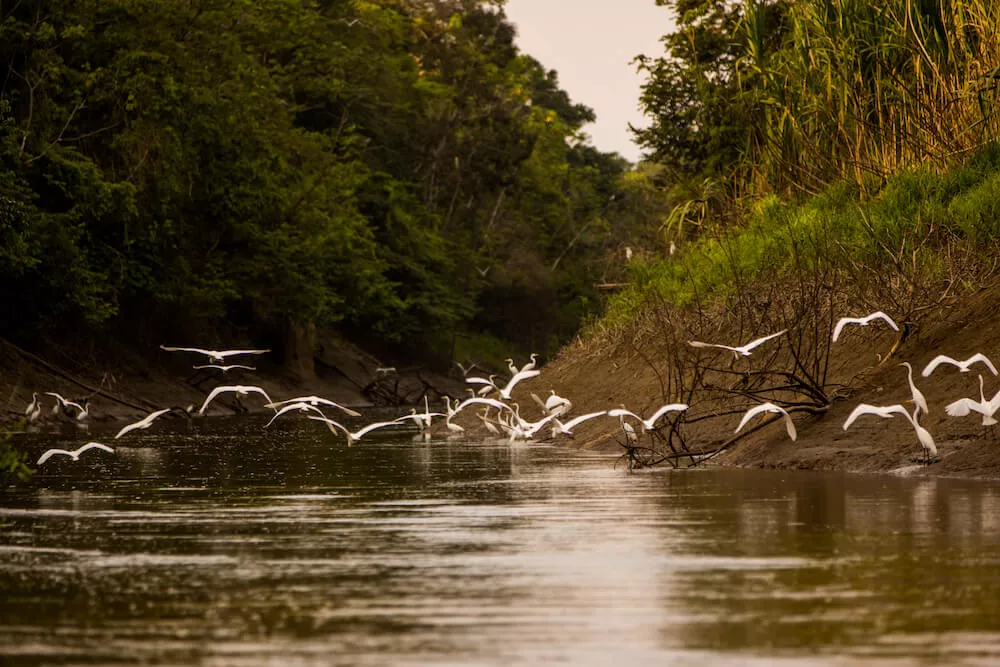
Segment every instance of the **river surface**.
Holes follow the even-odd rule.
[[[0,664],[407,665],[558,664],[571,665],[725,665],[996,664],[1000,661],[1000,485],[974,481],[715,469],[629,473],[612,457],[541,444],[411,440],[410,434],[385,436],[348,447],[311,423],[295,422],[264,432],[259,421],[210,419],[187,430],[173,423],[118,440],[116,455],[91,450],[77,462],[55,457],[26,485],[0,499]],[[70,442],[23,435],[35,456],[46,447],[112,439],[95,434]]]

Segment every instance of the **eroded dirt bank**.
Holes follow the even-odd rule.
[[[980,416],[948,417],[944,406],[962,397],[979,398],[979,373],[984,375],[986,399],[1000,390],[1000,381],[980,364],[964,374],[952,366],[941,366],[925,379],[919,373],[939,353],[963,360],[978,351],[1000,361],[1000,347],[994,334],[1000,311],[1000,299],[983,290],[936,320],[930,316],[911,329],[889,358],[885,356],[901,337],[885,327],[851,328],[830,350],[831,405],[819,414],[795,413],[798,441],[790,441],[780,418],[733,444],[709,463],[724,466],[849,471],[853,472],[1000,478],[1000,430],[982,426]],[[577,342],[544,368],[544,390],[551,388],[573,400],[575,414],[625,405],[639,414],[648,414],[664,403],[661,387],[668,351],[664,342],[650,336],[602,344]],[[898,364],[906,360],[913,364],[915,382],[926,396],[931,414],[920,416],[920,423],[933,435],[941,460],[927,466],[916,463],[922,451],[912,427],[902,418],[861,417],[847,432],[841,426],[858,403],[885,405],[901,403],[912,410],[906,369]],[[711,417],[711,413],[746,408],[754,403],[734,398],[729,405],[718,403],[691,410],[708,417],[687,429],[687,445],[694,450],[710,450],[732,439],[740,415]],[[576,446],[622,450],[616,422],[604,418],[576,428]],[[726,351],[718,351],[724,361],[731,358]],[[737,369],[748,360],[733,361]],[[734,345],[744,341],[720,341]]]

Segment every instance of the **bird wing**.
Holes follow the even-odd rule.
[[[60,404],[64,406],[67,404],[67,400],[57,393],[53,392],[43,392],[47,395],[55,397]]]
[[[549,409],[547,406],[546,402],[541,399],[536,393],[532,392],[529,394],[532,398],[539,406],[544,412],[548,413]]]
[[[608,416],[612,417],[619,416],[619,417],[626,416],[630,416],[639,421],[642,421],[641,417],[634,413],[624,408],[616,408],[611,410],[607,411]]]
[[[663,406],[656,411],[645,423],[650,426],[656,423],[656,422],[660,417],[669,412],[680,411],[685,411],[688,407],[688,405],[683,403],[671,403]]]
[[[253,392],[261,394],[265,398],[268,403],[272,402],[271,398],[268,395],[262,388],[255,386],[242,386],[237,390],[246,393]]]
[[[69,456],[72,456],[72,453],[66,450],[62,449],[49,449],[43,453],[37,461],[35,465],[41,465],[51,457],[57,454],[61,454]]]
[[[784,419],[786,427],[786,430],[791,440],[797,440],[797,434],[795,426],[791,417],[787,412],[784,412]]]
[[[970,357],[965,363],[969,365],[978,361],[983,363],[992,373],[995,377],[998,373],[997,370],[990,360],[982,353],[978,353]]]
[[[76,456],[80,455],[84,452],[90,449],[100,449],[109,453],[114,453],[114,449],[102,443],[96,442],[89,442],[82,446],[74,452]]]
[[[346,427],[331,419],[324,417],[309,416],[308,418],[312,420],[320,421],[326,424],[330,431],[336,433],[336,429],[334,427],[338,428],[347,435],[349,442],[353,436]]]
[[[876,319],[883,319],[889,327],[896,331],[899,331],[899,327],[891,317],[881,311],[876,311],[863,318],[864,323],[867,324]]]
[[[148,427],[154,419],[171,410],[168,408],[151,413],[139,421],[124,426],[116,435],[114,439],[118,439],[132,430],[141,429]]]
[[[478,377],[465,378],[465,382],[469,384],[473,384],[494,385],[494,382],[489,379]]]
[[[849,317],[844,317],[839,319],[834,329],[832,338],[832,342],[836,342],[842,330],[845,325],[854,323],[858,323],[858,319]]]
[[[902,405],[896,404],[889,406],[876,406],[862,403],[855,407],[855,408],[845,422],[842,429],[846,430],[860,416],[866,414],[872,414],[884,418],[891,418],[893,414],[901,414],[910,420],[910,415]]]
[[[947,415],[954,417],[960,417],[967,416],[972,410],[984,415],[986,409],[981,402],[968,398],[963,398],[949,404],[944,408]]]
[[[296,403],[291,403],[284,406],[279,410],[274,415],[265,426],[265,428],[269,427],[273,421],[281,415],[293,410],[314,411],[325,418],[324,413],[316,407],[305,402],[298,402]]]
[[[566,430],[572,429],[575,426],[587,420],[608,414],[608,411],[599,411],[578,416],[562,424],[562,428]]]
[[[185,351],[199,353],[209,355],[214,355],[217,354],[213,351],[199,348],[177,347],[168,347],[160,344],[160,349],[167,351]]]
[[[727,345],[706,343],[698,341],[689,341],[688,344],[693,347],[698,348],[717,348],[729,350],[735,352],[739,351],[738,349]]]
[[[941,363],[948,363],[960,367],[962,364],[958,361],[944,354],[934,357],[925,367],[921,373],[921,377],[928,377]]]
[[[742,347],[742,350],[749,352],[752,349],[758,346],[767,341],[780,336],[787,332],[787,329],[775,333],[755,340],[748,343]]]
[[[507,404],[497,400],[488,398],[474,397],[462,401],[456,408],[456,412],[469,405],[473,405],[480,404],[489,406],[501,410],[505,409],[513,412],[513,409]]]
[[[408,418],[421,417],[424,415],[407,415],[396,420],[384,422],[377,422],[369,424],[355,432],[351,435],[355,439],[359,439],[364,435],[372,431],[377,429],[400,424]]]
[[[325,405],[338,408],[346,414],[355,417],[362,417],[361,413],[328,399],[316,397],[314,397],[315,402]]]
[[[502,392],[505,396],[509,396],[509,394],[515,385],[524,380],[540,375],[541,371],[535,370],[528,370],[526,371],[520,371],[514,375],[504,388]]]
[[[210,402],[221,393],[239,391],[241,388],[234,386],[218,386],[211,391],[199,410],[199,415],[203,415],[205,410]]]
[[[218,358],[224,358],[229,356],[247,354],[262,354],[272,351],[269,349],[237,349],[235,350],[231,350],[212,352],[213,355]]]
[[[784,410],[782,410],[772,403],[763,403],[747,410],[737,428],[734,432],[739,432],[748,421],[761,412],[775,412],[780,411],[784,413]]]

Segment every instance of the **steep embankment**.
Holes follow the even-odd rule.
[[[998,353],[994,332],[1000,297],[985,290],[958,300],[958,307],[920,321],[884,363],[881,356],[891,349],[899,336],[886,328],[851,328],[832,348],[828,391],[835,397],[827,410],[819,414],[796,413],[794,419],[800,437],[794,442],[788,438],[780,419],[737,441],[712,460],[711,464],[744,467],[785,468],[1000,478],[1000,444],[996,427],[982,427],[979,415],[957,418],[946,416],[944,406],[960,397],[979,397],[978,372],[984,372],[987,399],[1000,389],[1000,382],[979,364],[966,374],[951,366],[941,366],[927,379],[918,374],[933,357],[942,353],[962,359],[980,351],[993,358]],[[663,404],[660,379],[664,374],[670,347],[654,333],[632,341],[623,336],[614,344],[580,343],[569,347],[544,369],[545,383],[572,400],[577,413],[625,405],[643,415]],[[885,419],[862,417],[846,432],[841,426],[858,403],[886,405],[908,401],[910,395],[903,360],[914,364],[917,385],[926,395],[931,412],[919,420],[935,438],[941,461],[925,467],[915,462],[922,452],[912,427],[900,417]],[[686,439],[691,450],[711,450],[732,439],[739,415],[710,416],[714,412],[751,406],[749,399],[693,403],[690,416],[708,416],[685,428]],[[576,445],[621,450],[615,421],[604,419],[590,422],[576,429]],[[734,369],[750,360],[734,361]],[[728,360],[727,352],[719,351],[724,361]]]

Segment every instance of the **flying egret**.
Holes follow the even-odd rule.
[[[210,402],[220,394],[232,392],[237,394],[237,396],[245,396],[251,393],[258,393],[262,395],[268,403],[273,403],[271,399],[263,389],[257,386],[231,385],[233,386],[220,386],[213,389],[204,402],[198,412],[199,415],[203,416],[205,410]]]
[[[780,336],[787,332],[787,328],[778,332],[752,341],[740,347],[733,347],[725,345],[706,343],[698,341],[689,341],[690,346],[698,348],[717,348],[731,350],[735,356],[750,356],[753,349],[767,341]]]
[[[564,423],[559,420],[558,417],[553,417],[552,437],[562,434],[573,437],[572,429],[579,424],[594,418],[608,414],[607,410],[580,415]]]
[[[499,411],[503,411],[505,410],[514,413],[514,409],[509,405],[495,399],[480,397],[473,397],[465,400],[458,404],[455,409],[458,412],[471,405],[482,405],[495,408]]]
[[[986,401],[983,390],[983,376],[979,373],[980,393],[980,401],[969,398],[962,398],[947,405],[945,411],[949,416],[958,417],[965,416],[974,411],[982,415],[982,425],[987,426],[997,424],[994,414],[1000,409],[1000,391],[996,392],[990,400]]]
[[[898,325],[887,315],[881,311],[877,311],[866,316],[857,318],[845,317],[839,319],[833,331],[832,342],[836,342],[844,326],[848,324],[856,324],[862,326],[867,326],[873,321],[877,319],[881,319],[885,321],[887,325],[895,331],[899,331]]]
[[[45,392],[46,395],[55,397],[57,401],[53,407],[52,413],[57,414],[61,409],[65,412],[67,408],[73,407],[78,410],[76,417],[78,419],[82,419],[89,415],[88,409],[82,405],[67,399],[54,392]]]
[[[868,414],[875,415],[884,418],[890,418],[895,414],[901,414],[909,419],[909,412],[900,404],[896,404],[888,406],[878,406],[862,403],[855,407],[843,424],[843,430],[847,430],[854,422],[858,417]]]
[[[490,374],[488,379],[479,377],[466,378],[466,383],[474,385],[480,384],[484,385],[477,390],[475,390],[475,395],[482,397],[486,396],[497,388],[494,382],[495,374]]]
[[[195,369],[204,369],[211,368],[226,372],[236,369],[241,369],[255,372],[256,368],[251,366],[236,364],[229,365],[209,364],[204,365],[196,365],[192,367]]]
[[[558,417],[569,412],[572,408],[572,402],[567,399],[556,394],[555,390],[551,390],[551,395],[544,401],[536,394],[532,392],[531,395],[533,399],[540,407],[546,415],[551,414]]]
[[[510,380],[505,387],[499,390],[501,396],[506,400],[510,400],[511,396],[511,392],[515,385],[524,380],[540,375],[541,371],[535,370],[523,370],[516,373]]]
[[[683,411],[687,410],[688,405],[683,403],[674,403],[665,405],[660,408],[649,418],[644,420],[638,415],[624,408],[624,405],[620,408],[609,410],[607,414],[612,417],[617,416],[629,416],[641,423],[643,432],[650,430],[654,430],[654,426],[658,419],[668,412]]]
[[[100,449],[114,454],[113,448],[98,442],[89,442],[75,450],[71,451],[60,449],[50,449],[44,452],[37,461],[36,465],[41,465],[51,457],[58,454],[69,456],[72,460],[77,461],[82,453],[91,449]]]
[[[797,433],[793,422],[790,415],[786,410],[770,402],[765,402],[750,409],[745,413],[739,425],[734,432],[739,432],[750,419],[759,414],[766,412],[781,414],[784,419],[788,435],[792,441],[797,440]]]
[[[305,402],[293,402],[285,405],[278,409],[274,415],[265,426],[265,428],[269,427],[273,422],[276,419],[283,414],[296,410],[303,412],[307,412],[312,411],[324,417],[326,416],[319,408],[312,404]],[[278,404],[270,404],[265,407],[273,407]]]
[[[946,355],[939,355],[933,359],[923,370],[921,374],[924,377],[928,377],[940,364],[945,363],[951,364],[957,366],[962,373],[969,372],[971,365],[977,362],[983,363],[995,377],[998,373],[997,370],[989,359],[983,353],[977,353],[963,361],[956,360]]]
[[[916,386],[913,380],[913,375],[912,368],[909,362],[903,362],[899,365],[907,367],[908,377],[908,382],[911,393],[913,403],[921,408],[924,413],[929,413],[929,409],[924,395]]]
[[[478,367],[475,362],[470,362],[469,366],[465,366],[461,363],[455,360],[455,364],[459,369],[462,374],[463,378],[466,378],[470,372],[474,369]]]
[[[199,348],[179,347],[171,347],[160,345],[160,349],[173,352],[177,351],[186,352],[192,352],[207,355],[210,362],[217,362],[221,364],[225,362],[225,358],[229,356],[248,354],[262,354],[272,351],[269,349],[238,349],[217,351]]]
[[[309,419],[325,423],[332,433],[337,433],[338,429],[346,435],[349,446],[360,439],[366,434],[374,430],[391,426],[401,426],[408,416],[390,421],[371,423],[354,432],[349,431],[346,427],[335,421],[325,417],[309,416]]]
[[[155,411],[138,421],[127,425],[120,429],[118,433],[115,436],[115,440],[134,430],[148,429],[157,418],[173,410],[172,408],[168,408]]]
[[[328,399],[313,395],[289,399],[267,404],[266,407],[277,409],[285,405],[293,403],[307,403],[314,407],[322,405],[337,408],[349,415],[355,417],[361,417],[360,413],[354,410]]]

